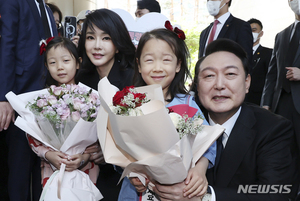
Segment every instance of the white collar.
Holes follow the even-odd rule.
[[[253,54],[254,54],[260,45],[260,43],[256,44],[258,45],[253,46]]]
[[[217,19],[218,20],[220,24],[225,24],[225,23],[229,17],[231,13],[228,11],[228,12],[224,14]]]
[[[241,106],[240,106],[237,112],[229,119],[224,123],[221,126],[225,128],[224,132],[226,133],[228,137],[229,137],[232,130],[236,122],[236,121],[240,114],[241,110]],[[209,124],[212,126],[216,124],[210,117],[210,115],[208,115],[209,119]]]

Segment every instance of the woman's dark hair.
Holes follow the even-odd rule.
[[[118,51],[115,55],[115,60],[120,61],[121,70],[124,70],[126,68],[133,68],[134,63],[135,47],[132,41],[126,26],[120,16],[116,13],[110,10],[106,9],[99,9],[94,11],[87,15],[84,23],[78,46],[79,54],[82,58],[82,68],[87,70],[94,71],[95,65],[91,62],[86,53],[85,45],[86,39],[86,32],[88,28],[95,31],[94,26],[95,26],[110,35],[112,41]]]
[[[185,82],[188,77],[191,77],[188,66],[189,59],[190,57],[188,49],[184,41],[178,37],[178,35],[172,31],[163,28],[161,29],[156,29],[149,32],[144,33],[141,38],[138,45],[136,53],[136,58],[135,71],[133,81],[135,86],[143,86],[147,85],[139,72],[138,66],[140,63],[140,58],[144,47],[147,42],[152,39],[157,39],[165,41],[169,45],[173,51],[177,58],[178,62],[181,62],[180,70],[175,76],[168,89],[166,96],[170,95],[172,99],[166,101],[170,102],[175,97],[179,94],[187,94],[187,90],[185,86]]]
[[[47,65],[47,56],[50,49],[53,48],[62,47],[67,49],[72,57],[76,60],[76,63],[80,64],[80,59],[78,54],[77,49],[75,45],[70,39],[63,37],[56,36],[47,44],[46,49],[44,53],[44,59],[46,67]],[[52,77],[48,71],[46,78],[46,86],[54,85],[58,85],[58,82],[52,78]]]

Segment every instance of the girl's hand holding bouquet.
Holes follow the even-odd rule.
[[[92,182],[96,183],[97,176],[99,169],[90,169],[95,175],[95,181],[91,181],[88,175],[83,172],[78,170],[82,168],[89,162],[90,154],[85,152],[86,148],[97,142],[96,122],[93,122],[96,118],[100,102],[97,94],[86,86],[81,85],[64,85],[57,87],[52,85],[50,88],[42,90],[19,95],[17,96],[11,92],[7,94],[7,98],[11,103],[14,108],[20,115],[17,119],[15,124],[34,138],[41,142],[52,150],[46,152],[45,157],[59,172],[53,174],[45,185],[44,190],[48,188],[46,199],[54,199],[67,196],[82,196],[88,193],[93,193],[93,196],[100,200],[103,196]],[[57,198],[49,197],[52,191],[57,191]],[[90,148],[95,152],[99,149]],[[87,181],[82,183],[81,179]],[[73,187],[70,188],[71,183]]]

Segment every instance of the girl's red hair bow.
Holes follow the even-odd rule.
[[[44,40],[44,39],[40,41],[39,46],[40,44],[40,55],[42,55],[46,50],[46,48],[48,44],[54,37],[49,37],[48,39]]]
[[[186,37],[185,36],[184,32],[180,29],[177,27],[176,26],[173,30],[173,27],[170,22],[170,21],[167,20],[165,23],[165,25],[166,29],[170,30],[176,33],[180,39],[185,40]]]

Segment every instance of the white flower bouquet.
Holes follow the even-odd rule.
[[[6,93],[6,97],[14,109],[19,115],[15,122],[15,125],[45,145],[57,151],[60,151],[68,155],[72,155],[84,152],[87,147],[97,141],[97,128],[95,120],[97,115],[97,111],[99,107],[99,102],[97,92],[94,92],[88,87],[79,83],[79,85],[64,85],[60,87],[51,86],[50,88],[32,92],[16,95],[12,92]],[[78,169],[71,172],[65,172],[65,165],[62,164],[59,171],[57,170],[49,179],[44,188],[41,199],[48,200],[67,200],[70,198],[86,197],[88,201],[94,201],[102,199],[102,195],[90,179],[88,175]]]
[[[193,127],[197,133],[196,135],[183,135],[181,139],[165,107],[162,90],[160,85],[153,85],[135,88],[137,93],[147,94],[147,99],[150,100],[138,107],[140,116],[125,116],[116,114],[114,109],[111,110],[116,92],[105,77],[98,83],[98,88],[101,104],[97,120],[98,136],[105,160],[108,163],[114,164],[125,168],[121,177],[127,176],[131,172],[142,174],[163,184],[172,184],[183,181],[186,177],[189,170],[221,134],[224,128],[219,125],[213,126],[209,126],[201,125],[201,129]]]

